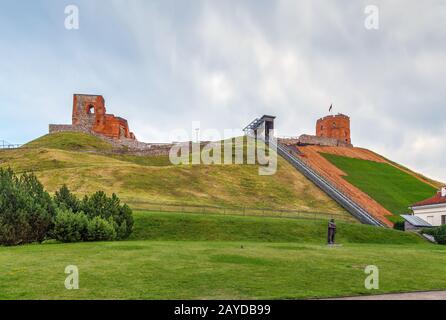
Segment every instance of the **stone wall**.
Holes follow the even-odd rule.
[[[325,137],[316,136],[310,135],[301,135],[299,138],[299,144],[302,145],[310,145],[331,146],[352,147],[352,145],[351,144],[335,138]]]
[[[97,137],[109,143],[113,146],[113,152],[117,153],[147,156],[154,156],[169,155],[169,152],[173,144],[145,143],[130,139],[113,139],[91,131],[84,126],[78,125],[65,125],[49,124],[49,133],[51,134],[63,132],[80,132],[92,135]]]
[[[345,147],[352,147],[352,145],[343,141],[334,138],[320,137],[312,135],[307,135],[303,134],[298,138],[278,138],[279,143],[289,146],[293,146],[316,145],[324,146]]]

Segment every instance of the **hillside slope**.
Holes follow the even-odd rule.
[[[399,215],[408,212],[408,207],[415,202],[422,200],[435,194],[438,183],[399,165],[369,150],[360,148],[311,146],[306,146],[298,148],[303,153],[302,159],[341,190],[348,195],[377,218],[389,225],[396,221],[400,220]]]
[[[146,212],[139,211],[134,213],[135,225],[131,240],[148,240],[165,241],[169,240],[182,241],[234,241],[306,243],[325,244],[326,240],[327,222],[322,220],[290,219],[281,219],[265,217],[251,217],[193,214]],[[378,228],[367,225],[337,222],[337,236],[336,241],[343,244],[350,243],[388,244],[392,245],[401,244],[407,245],[412,244],[428,244],[423,238],[414,233],[410,233],[384,228]]]
[[[198,166],[186,165],[174,166],[170,164],[168,157],[143,157],[108,153],[109,147],[103,145],[103,141],[95,137],[79,133],[64,133],[46,136],[31,143],[20,149],[0,152],[0,167],[10,167],[19,172],[34,171],[49,191],[53,192],[66,183],[78,196],[97,190],[103,190],[108,193],[114,192],[131,205],[141,206],[144,202],[208,205],[301,210],[316,212],[339,213],[351,219],[350,215],[281,158],[278,161],[278,172],[271,176],[258,176],[258,165],[202,165]]]

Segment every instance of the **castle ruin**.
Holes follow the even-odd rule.
[[[348,147],[353,147],[350,135],[350,118],[343,114],[339,114],[335,115],[330,115],[317,120],[316,125],[316,135],[311,135],[305,134],[301,135],[297,138],[287,139],[282,139],[282,143],[289,145],[316,145],[325,146]]]
[[[316,137],[324,137],[337,139],[337,140],[347,144],[351,144],[350,131],[350,118],[342,113],[337,115],[333,115],[327,116],[317,120],[316,127]]]
[[[74,94],[73,98],[72,121],[72,125],[50,125],[49,130],[50,133],[65,131],[78,131],[100,135],[115,140],[131,140],[136,141],[135,135],[131,132],[130,132],[127,120],[119,117],[116,117],[112,114],[107,114],[103,96],[99,95]]]
[[[72,124],[49,124],[49,133],[70,132],[78,132],[87,133],[98,137],[110,143],[116,151],[120,151],[125,150],[125,152],[139,155],[168,155],[171,144],[153,143],[147,143],[138,141],[135,136],[130,130],[126,119],[106,113],[105,101],[102,95],[73,94],[72,120]]]

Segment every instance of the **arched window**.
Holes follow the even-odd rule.
[[[93,105],[88,105],[87,110],[87,114],[95,114],[95,109]]]

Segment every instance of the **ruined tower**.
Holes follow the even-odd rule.
[[[116,117],[112,114],[107,114],[106,112],[105,101],[103,97],[99,95],[74,94],[73,99],[72,126],[80,127],[88,131],[103,135],[110,138],[117,139],[130,139],[135,140],[134,133],[130,132],[127,120],[119,117]]]

